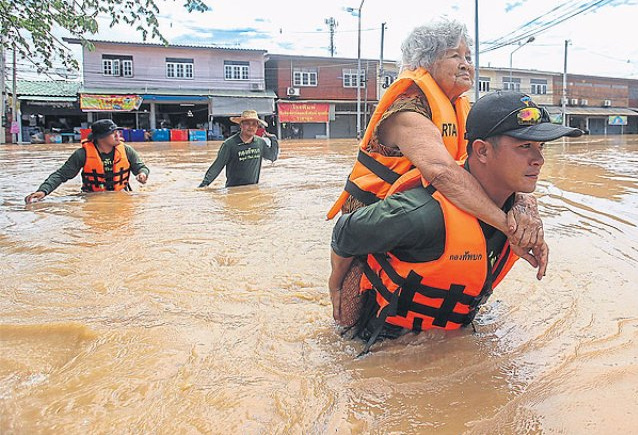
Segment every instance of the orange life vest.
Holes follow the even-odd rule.
[[[348,178],[343,192],[327,214],[328,219],[332,219],[341,209],[347,198],[351,195],[367,205],[371,204],[386,197],[389,188],[403,174],[415,166],[404,156],[391,157],[367,151],[367,147],[382,116],[394,101],[414,83],[422,90],[427,98],[432,114],[432,121],[441,132],[444,145],[452,157],[456,160],[464,160],[466,156],[465,123],[470,107],[467,97],[463,96],[457,99],[453,107],[451,102],[431,76],[424,68],[403,71],[398,78],[387,90],[381,99],[370,121],[359,147],[359,152],[352,171]]]
[[[87,192],[110,191],[117,191],[125,189],[128,187],[130,172],[130,164],[128,160],[123,142],[120,142],[115,148],[112,173],[106,174],[104,169],[102,160],[94,143],[88,140],[83,140],[82,145],[86,153],[86,160],[82,172],[82,191]]]
[[[379,308],[375,316],[389,324],[413,330],[422,330],[432,328],[456,329],[471,322],[479,306],[484,303],[519,257],[512,253],[508,240],[493,265],[489,265],[486,240],[477,218],[459,209],[429,185],[427,188],[441,207],[445,223],[446,235],[444,252],[439,259],[420,263],[403,262],[391,253],[368,255],[364,274],[360,282],[360,291],[376,290],[375,298]],[[397,186],[393,186],[393,191],[400,191],[415,185],[415,180],[427,185],[415,168]]]

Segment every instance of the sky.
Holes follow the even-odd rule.
[[[635,29],[638,19],[638,0],[571,0],[559,2],[555,0],[459,0],[455,1],[405,0],[365,0],[361,9],[361,58],[379,59],[381,55],[383,22],[385,26],[383,41],[383,59],[401,61],[400,44],[412,29],[442,16],[453,18],[466,24],[471,36],[475,37],[475,5],[478,1],[479,41],[479,67],[485,66],[509,68],[511,60],[513,68],[563,72],[565,59],[565,41],[570,40],[567,49],[567,73],[638,79],[638,37]],[[326,20],[333,17],[337,24],[334,34],[335,57],[357,58],[358,17],[356,12],[362,0],[332,0],[308,1],[273,0],[269,1],[243,0],[204,0],[211,9],[205,13],[187,12],[180,0],[158,0],[160,30],[170,43],[261,49],[277,54],[330,56],[330,32]],[[126,41],[142,41],[141,36],[128,27],[109,28],[107,20],[100,20],[100,33],[88,37],[92,39]],[[497,40],[511,43],[500,48],[489,50]],[[535,39],[521,46],[511,40],[522,38],[520,45],[529,39],[530,34]],[[588,7],[585,12],[575,13]]]

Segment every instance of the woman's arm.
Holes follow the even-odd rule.
[[[465,211],[509,235],[512,231],[508,224],[506,214],[490,200],[480,185],[472,175],[458,165],[446,149],[441,138],[441,133],[435,125],[427,118],[415,112],[405,111],[394,114],[384,122],[383,127],[379,132],[381,142],[388,146],[396,146],[419,170],[426,179],[453,203]]]
[[[452,202],[460,208],[508,235],[512,243],[527,249],[540,249],[544,242],[543,229],[534,197],[530,194],[517,194],[515,204],[511,212],[506,215],[500,208],[493,203],[473,176],[459,166],[447,151],[442,141],[441,133],[431,120],[417,112],[403,111],[391,115],[383,124],[379,131],[379,139],[385,146],[396,146],[419,170],[426,179]],[[546,257],[542,257],[538,260],[546,267]]]

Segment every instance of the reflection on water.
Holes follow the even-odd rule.
[[[548,144],[538,197],[552,254],[547,278],[538,283],[527,265],[518,263],[478,318],[477,331],[428,332],[382,343],[367,357],[355,360],[362,344],[342,339],[333,325],[327,288],[329,240],[333,223],[323,218],[340,191],[357,152],[355,141],[282,141],[279,161],[264,163],[260,185],[225,189],[223,175],[205,190],[196,188],[215,155],[220,143],[146,143],[134,145],[151,169],[148,185],[133,184],[133,193],[79,194],[80,177],[65,184],[41,203],[25,206],[22,199],[71,154],[74,145],[4,146],[0,155],[0,251],[3,259],[0,331],[0,433],[442,433],[623,433],[637,424],[635,386],[638,379],[638,294],[635,290],[638,258],[638,137],[588,137]]]

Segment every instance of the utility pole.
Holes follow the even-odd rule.
[[[17,70],[16,49],[14,45],[13,50],[13,64],[12,81],[13,79],[12,88],[12,131],[14,125],[17,125]],[[18,134],[12,133],[12,143],[17,144],[19,140]]]
[[[364,120],[363,125],[367,125],[368,107],[368,80],[369,74],[368,76],[369,68],[369,62],[370,61],[366,60],[366,77],[365,86],[364,107]]]
[[[1,35],[0,38],[0,91],[1,95],[0,100],[0,144],[5,144],[6,140],[5,126],[6,118],[6,113],[5,106],[6,108],[5,69],[4,40]]]
[[[357,59],[357,140],[361,139],[362,135],[361,132],[361,11],[365,0],[362,0],[358,9],[358,36]]]
[[[330,44],[329,49],[331,57],[334,57],[335,51],[336,53],[336,48],[334,44],[334,38],[335,30],[338,25],[338,24],[334,18],[335,17],[325,18],[325,24],[329,25],[330,35]]]
[[[475,90],[475,96],[474,101],[476,102],[479,98],[479,0],[475,0],[475,58],[474,62],[475,70],[474,84]]]
[[[568,50],[569,40],[565,40],[564,51],[564,64],[563,79],[562,96],[561,100],[562,114],[562,125],[565,126],[567,125],[566,113],[567,91],[567,54]]]
[[[379,77],[382,81],[383,80],[384,72],[384,66],[383,61],[384,63],[384,33],[386,25],[385,21],[381,25],[381,37],[380,58]]]

